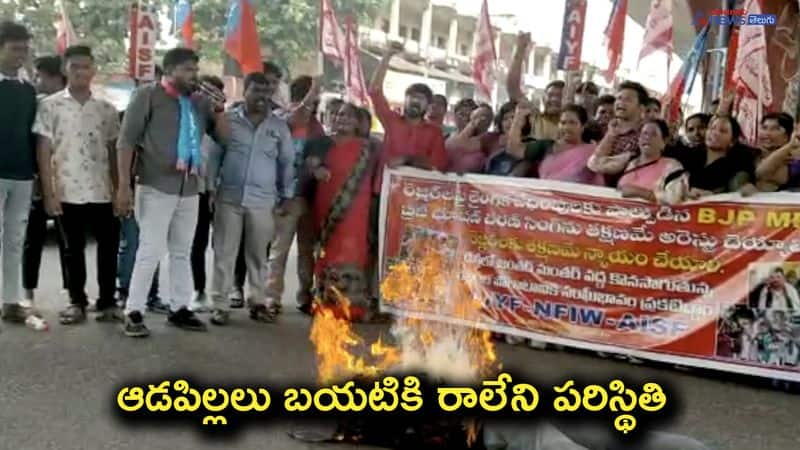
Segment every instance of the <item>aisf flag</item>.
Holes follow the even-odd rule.
[[[238,77],[245,76],[250,73],[263,71],[263,67],[260,44],[256,27],[255,10],[251,0],[230,0],[227,17],[224,42],[225,60],[224,71],[225,75]]]
[[[175,6],[174,17],[174,25],[176,34],[180,37],[183,46],[190,48],[194,48],[193,33],[193,19],[192,6],[190,0],[178,0]]]
[[[58,0],[59,18],[55,25],[57,30],[56,41],[56,48],[57,54],[62,55],[68,47],[77,43],[77,37],[72,24],[68,16],[63,0]]]
[[[132,79],[140,81],[153,81],[155,77],[155,45],[158,38],[157,26],[158,19],[156,10],[140,1],[136,1],[131,4],[130,17],[129,75]]]
[[[360,50],[358,42],[358,29],[357,25],[352,17],[348,17],[346,21],[346,45],[344,73],[347,100],[360,107],[368,107],[369,101],[367,88],[360,60]]]
[[[651,8],[646,21],[646,25],[645,34],[642,47],[638,58],[639,62],[648,55],[657,51],[664,51],[670,58],[672,53],[673,47],[672,41],[673,37],[672,0],[653,0],[651,4]]]

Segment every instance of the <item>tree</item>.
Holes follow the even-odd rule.
[[[279,65],[289,67],[299,60],[311,58],[316,52],[319,17],[319,0],[286,0],[265,2],[253,0],[253,4],[256,8],[260,41]],[[127,63],[128,12],[131,0],[65,0],[65,5],[79,38],[82,42],[92,46],[102,71],[124,71]],[[13,0],[9,3],[0,0],[0,17],[19,21],[28,27],[33,35],[33,50],[38,55],[54,53],[55,44],[55,22],[58,16],[57,2],[53,0]],[[229,0],[193,0],[195,40],[204,60],[221,61],[224,31]],[[377,11],[388,5],[389,0],[332,0],[342,25],[347,14],[351,14],[365,25]],[[150,0],[150,4],[159,8],[166,17],[171,17],[171,9],[175,2],[171,0]],[[169,30],[162,30],[162,38],[169,34]],[[163,26],[171,25],[167,21]]]

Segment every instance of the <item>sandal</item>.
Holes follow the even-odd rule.
[[[59,320],[62,325],[71,325],[80,323],[85,322],[86,318],[86,311],[85,307],[78,305],[72,304],[59,314]]]
[[[250,308],[250,318],[255,321],[263,323],[274,323],[276,319],[277,315],[276,309],[273,305],[271,309],[266,305],[256,305]]]

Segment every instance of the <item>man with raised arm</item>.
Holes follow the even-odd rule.
[[[566,83],[561,80],[553,80],[545,88],[544,112],[540,114],[535,114],[532,118],[533,137],[537,139],[557,140],[558,136],[558,126]],[[517,44],[507,79],[507,89],[510,101],[518,101],[526,96],[521,89],[522,69],[523,63],[528,54],[528,50],[531,44],[531,38],[530,33],[520,32],[517,38]]]
[[[393,44],[388,47],[373,76],[369,89],[375,112],[385,131],[384,144],[378,171],[373,187],[375,193],[380,193],[382,178],[382,170],[384,166],[397,167],[405,165],[423,169],[445,171],[449,159],[445,151],[443,134],[439,127],[426,121],[424,116],[433,99],[433,93],[427,85],[419,83],[413,84],[406,89],[403,115],[392,110],[383,92],[383,84],[392,57],[402,51],[402,45]]]

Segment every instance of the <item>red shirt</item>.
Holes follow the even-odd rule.
[[[384,143],[377,173],[373,185],[373,193],[379,193],[382,185],[383,168],[394,159],[405,156],[425,157],[436,170],[445,171],[448,164],[448,158],[444,144],[444,139],[441,128],[435,125],[424,121],[418,124],[410,124],[402,116],[391,109],[381,89],[369,92],[375,112],[385,131]]]

